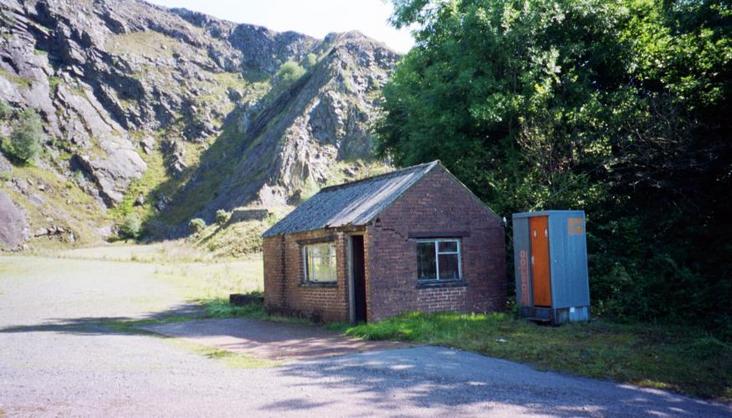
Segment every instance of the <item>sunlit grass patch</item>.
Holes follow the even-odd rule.
[[[184,322],[196,319],[202,319],[202,316],[188,315],[171,315],[157,318],[135,319],[103,319],[99,321],[99,324],[117,333],[132,334],[160,335],[144,329],[145,326],[179,322]]]
[[[231,293],[240,293],[261,292],[263,288],[263,268],[261,254],[250,257],[226,262],[182,263],[157,266],[155,276],[178,287],[187,299],[198,302],[220,299],[227,299]]]
[[[174,345],[203,356],[207,358],[224,362],[228,367],[237,368],[244,368],[248,369],[255,368],[263,368],[276,367],[282,364],[282,362],[273,360],[258,358],[245,354],[193,343],[182,339],[167,339],[165,340]]]

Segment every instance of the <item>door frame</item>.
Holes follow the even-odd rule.
[[[353,236],[358,236],[362,237],[364,258],[363,262],[364,266],[364,285],[365,287],[366,273],[366,267],[365,250],[366,242],[365,235],[362,231],[357,233],[352,233],[348,235],[347,246],[346,252],[348,285],[348,315],[350,323],[355,323],[356,319],[355,304],[356,300],[355,287],[355,280],[353,272]],[[367,301],[364,297],[364,303],[367,311]]]

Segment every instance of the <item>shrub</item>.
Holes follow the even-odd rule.
[[[199,218],[193,218],[189,223],[189,227],[194,234],[197,234],[201,232],[205,229],[206,225],[205,221],[203,219]]]
[[[61,81],[60,77],[51,76],[53,77],[49,77],[49,86],[52,93],[55,93],[58,89],[59,84],[60,86]]]
[[[5,120],[9,118],[12,114],[13,109],[9,106],[7,102],[0,100],[0,120]]]
[[[216,213],[215,220],[218,225],[222,226],[228,222],[230,218],[231,214],[223,209],[219,209]]]
[[[283,82],[288,83],[294,82],[305,74],[305,69],[297,63],[293,61],[287,61],[281,65],[276,75],[276,78]]]
[[[45,135],[42,128],[40,116],[33,109],[26,109],[20,113],[18,120],[11,133],[10,139],[4,141],[2,146],[3,152],[15,161],[25,164],[32,162],[37,157],[40,152],[42,143],[45,139]]]
[[[142,228],[142,221],[140,217],[134,213],[126,215],[121,225],[119,226],[120,236],[124,238],[129,238],[134,239],[138,238],[141,232]]]
[[[313,53],[308,53],[304,61],[304,64],[306,68],[310,68],[317,64],[318,59],[316,55]]]

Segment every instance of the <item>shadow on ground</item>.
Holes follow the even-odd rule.
[[[142,327],[143,329],[171,337],[184,338],[203,345],[211,346],[228,351],[245,353],[260,358],[272,360],[299,360],[358,353],[368,351],[407,347],[404,343],[385,341],[370,341],[347,337],[318,325],[242,318],[228,318],[224,319],[208,319],[183,322],[156,324]]]
[[[662,391],[564,375],[551,372],[541,372],[524,365],[452,349],[430,346],[370,352],[322,361],[294,363],[283,366],[278,371],[283,375],[304,377],[308,384],[335,388],[348,387],[359,393],[361,401],[370,405],[376,416],[398,410],[403,411],[406,405],[437,410],[453,411],[457,407],[475,407],[478,414],[487,415],[495,408],[506,414],[506,407],[515,408],[516,414],[537,414],[555,416],[683,416],[729,417],[732,409],[728,406],[701,401]],[[269,411],[283,410],[298,405],[308,405],[313,401],[295,396],[290,399],[270,404],[265,409]],[[296,393],[303,388],[294,388],[288,393]]]
[[[27,325],[17,325],[0,328],[0,334],[15,333],[48,332],[82,335],[136,334],[149,334],[150,332],[139,327],[150,324],[175,322],[199,319],[205,317],[205,313],[200,305],[193,303],[187,303],[174,306],[167,310],[138,316],[86,317],[55,319],[49,319],[42,323]]]
[[[318,408],[336,405],[336,399],[313,399],[299,394],[310,393],[308,387],[332,389],[336,392],[344,390],[351,394],[349,402],[356,410],[369,410],[375,415],[387,415],[398,411],[400,416],[423,415],[427,409],[430,415],[486,415],[493,412],[505,415],[534,414],[553,416],[681,416],[729,417],[732,413],[730,406],[705,402],[666,392],[536,370],[524,365],[452,349],[430,346],[374,350],[370,346],[347,350],[345,355],[332,356],[332,348],[341,344],[343,337],[317,326],[263,321],[238,318],[201,320],[204,314],[200,306],[193,304],[181,304],[164,311],[139,317],[83,317],[51,321],[35,325],[8,326],[0,329],[0,334],[15,333],[52,332],[86,336],[101,335],[161,334],[166,337],[181,337],[220,349],[234,352],[241,351],[267,358],[279,358],[290,350],[290,359],[310,359],[287,363],[271,370],[284,381],[281,393],[286,397],[266,405],[260,409],[269,413],[280,411],[310,411],[314,414]],[[303,350],[331,354],[328,358],[312,354],[302,356]]]

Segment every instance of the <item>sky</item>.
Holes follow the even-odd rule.
[[[218,18],[240,23],[249,23],[263,26],[276,31],[285,31],[290,30],[306,34],[320,39],[330,32],[342,32],[357,30],[372,38],[382,42],[399,53],[406,53],[413,44],[413,38],[407,29],[398,30],[389,25],[387,21],[392,11],[391,3],[384,0],[146,0],[152,3],[168,7],[180,7],[205,13]]]

